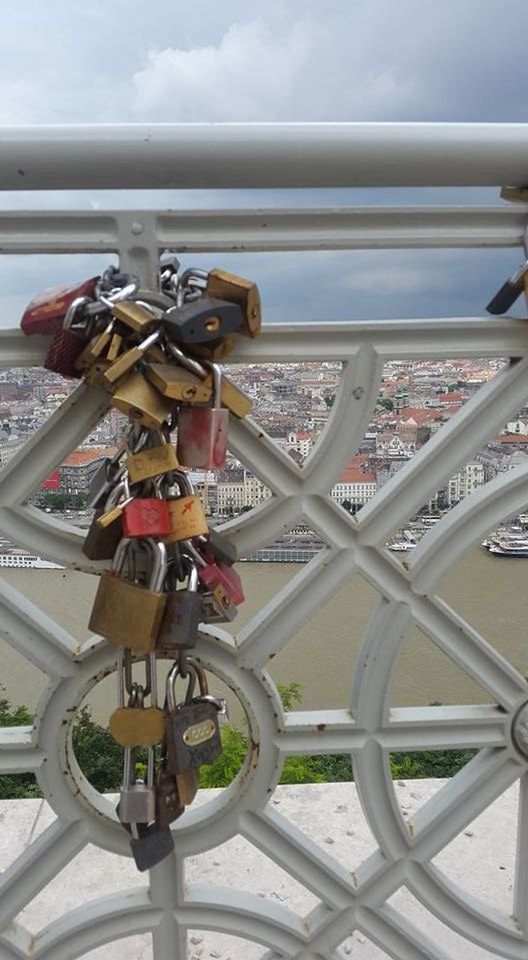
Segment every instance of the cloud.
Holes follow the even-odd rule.
[[[280,26],[268,10],[255,20],[234,22],[214,41],[192,40],[151,48],[141,69],[134,71],[131,113],[135,118],[185,121],[420,120],[525,119],[523,93],[524,57],[520,48],[518,59],[514,51],[519,39],[509,35],[509,70],[504,70],[505,21],[523,13],[521,0],[464,0],[463,4],[438,4],[436,0],[378,0],[375,6],[365,0],[326,2],[324,15],[308,0],[303,15],[288,7]]]
[[[133,80],[136,92],[135,110],[149,116],[160,110],[164,113],[175,111],[181,120],[256,120],[265,117],[273,119],[281,115],[285,104],[289,104],[291,96],[304,72],[316,46],[317,34],[315,26],[307,21],[296,23],[284,35],[276,34],[262,21],[231,25],[216,46],[197,46],[189,50],[169,48],[149,53],[147,66],[135,74]]]

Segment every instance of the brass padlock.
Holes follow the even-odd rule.
[[[119,356],[118,358],[101,377],[101,385],[113,394],[118,384],[144,357],[148,350],[156,344],[160,337],[161,333],[157,330],[149,336],[138,345],[132,347],[124,353]]]
[[[125,300],[115,303],[112,307],[112,315],[128,327],[138,333],[144,334],[155,326],[157,322],[157,316],[146,303],[129,300]]]
[[[203,358],[212,362],[220,362],[233,352],[236,345],[235,336],[227,336],[220,340],[209,343],[187,345],[187,350],[198,357]]]
[[[166,474],[178,469],[179,465],[175,450],[163,430],[159,431],[160,444],[153,446],[145,446],[132,452],[127,455],[127,466],[130,483],[134,484]]]
[[[148,428],[158,430],[171,418],[175,405],[175,401],[162,397],[156,389],[146,380],[141,372],[133,372],[127,378],[115,391],[112,398],[112,405],[127,415],[133,423],[141,424]]]
[[[172,543],[182,540],[189,540],[208,532],[208,526],[200,498],[195,494],[191,483],[187,475],[180,470],[174,475],[181,495],[177,497],[167,496],[169,513],[173,532],[163,539],[165,543]]]
[[[188,370],[181,367],[169,364],[147,364],[145,368],[145,375],[148,381],[165,397],[185,403],[194,404],[206,404],[210,402],[212,394],[212,387],[207,385],[199,378]]]
[[[120,353],[123,341],[123,337],[118,333],[113,333],[106,355],[106,359],[111,363],[115,362],[118,357]]]
[[[237,418],[242,419],[250,413],[253,407],[253,402],[249,396],[243,391],[231,380],[223,373],[221,380],[221,404],[229,410]],[[204,383],[213,387],[213,377],[212,373],[208,373]]]
[[[221,376],[221,404],[227,408],[237,418],[241,419],[250,413],[253,407],[253,401],[224,374]],[[180,347],[172,343],[168,343],[167,348],[171,356],[182,366],[198,376],[212,391],[214,386],[212,373],[206,371],[209,366],[207,361],[200,362],[184,353]]]
[[[244,320],[243,326],[238,329],[236,333],[254,338],[261,332],[261,303],[258,287],[252,282],[246,279],[216,268],[209,272],[207,280],[206,296],[230,301],[239,305],[242,309]]]
[[[115,555],[111,571],[105,571],[101,576],[89,623],[89,629],[106,638],[109,642],[123,646],[135,652],[146,653],[154,650],[166,602],[166,594],[162,592],[167,572],[167,558],[165,544],[151,540],[134,541],[125,538],[120,542]],[[135,548],[134,544],[146,545],[151,555],[152,563],[148,586],[121,578],[124,567]]]

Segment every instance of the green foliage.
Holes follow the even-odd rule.
[[[407,779],[448,778],[453,776],[470,761],[477,751],[467,749],[463,750],[417,751],[410,754],[398,753],[391,754],[390,760],[392,779]]]
[[[349,782],[353,780],[352,764],[349,756],[345,754],[329,755],[330,754],[315,756],[310,758],[312,770],[321,777],[324,782]]]
[[[294,704],[300,704],[302,701],[302,685],[297,682],[292,682],[288,684],[277,684],[277,689],[284,709],[288,712],[293,709]]]
[[[73,745],[77,761],[82,771],[91,784],[100,792],[111,791],[118,789],[121,782],[123,761],[122,749],[113,739],[108,731],[92,720],[89,707],[82,707],[74,724],[72,734]],[[137,751],[137,761],[142,762],[141,751]]]
[[[389,398],[382,398],[378,400],[378,404],[383,407],[389,411],[393,411],[393,401]]]
[[[334,395],[326,396],[324,400],[326,404],[329,409],[333,407],[335,400],[335,393]]]
[[[203,766],[200,770],[200,787],[224,787],[230,784],[241,768],[247,755],[247,735],[232,725],[225,725],[221,731],[223,752],[213,763]]]
[[[12,707],[9,700],[5,699],[0,699],[0,727],[23,726],[31,726],[33,723],[33,716],[25,706]]]
[[[42,796],[36,780],[33,774],[25,773],[23,774],[9,774],[0,776],[0,799],[17,799],[37,797]],[[13,707],[7,699],[0,699],[0,726],[4,727],[23,726],[32,726],[33,718],[25,706]]]

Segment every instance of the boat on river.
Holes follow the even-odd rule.
[[[517,558],[528,558],[528,539],[524,538],[512,539],[505,540],[499,540],[493,539],[489,541],[485,541],[488,551],[495,556],[505,556]]]

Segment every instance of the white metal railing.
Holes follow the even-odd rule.
[[[226,526],[245,554],[303,520],[329,544],[233,639],[219,628],[204,628],[197,649],[202,662],[232,688],[247,712],[253,749],[238,779],[217,798],[188,812],[175,825],[177,853],[150,873],[150,886],[93,902],[67,915],[31,938],[14,917],[88,842],[126,856],[128,843],[110,805],[83,778],[71,749],[71,716],[89,690],[115,666],[115,650],[96,638],[82,645],[1,580],[2,633],[18,651],[50,677],[34,727],[0,730],[0,772],[34,771],[57,819],[0,878],[1,956],[67,960],[122,936],[152,931],[155,960],[186,956],[186,929],[200,928],[232,933],[268,946],[268,958],[336,958],[338,945],[356,928],[397,960],[445,960],[445,952],[386,901],[404,884],[430,912],[467,939],[504,957],[528,957],[528,781],[525,755],[513,744],[512,729],[522,738],[516,714],[528,700],[526,679],[433,592],[446,569],[500,520],[525,507],[528,467],[516,468],[472,494],[431,530],[403,564],[385,550],[386,539],[525,402],[528,391],[527,321],[501,318],[460,318],[267,326],[259,340],[242,342],[229,362],[339,359],[344,363],[341,385],[325,431],[309,459],[300,468],[251,420],[230,423],[230,448],[271,490],[274,497]],[[1,131],[0,178],[4,188],[194,186],[294,186],[355,184],[495,184],[528,182],[528,126],[337,125],[46,128]],[[118,250],[124,265],[152,284],[160,247],[226,251],[241,243],[248,250],[442,246],[512,246],[520,244],[528,206],[414,207],[266,211],[265,226],[258,210],[194,211],[31,212],[0,214],[0,248],[12,252]],[[377,398],[383,362],[390,357],[515,357],[352,519],[330,500],[329,492],[362,439]],[[265,664],[357,570],[379,591],[380,599],[366,631],[347,710],[284,713]],[[0,474],[0,530],[33,552],[90,572],[97,568],[80,553],[80,533],[23,504],[26,497],[83,438],[109,405],[104,392],[80,386]],[[360,800],[379,849],[351,874],[267,803],[287,754],[351,753]],[[520,779],[519,837],[513,917],[503,915],[456,886],[431,862],[437,853],[515,780]],[[306,918],[241,890],[196,889],[185,884],[185,857],[222,843],[239,832],[322,901]],[[413,623],[490,694],[494,704],[390,709],[390,682],[407,627]],[[477,756],[410,819],[401,815],[390,776],[389,751],[477,747]],[[46,349],[46,338],[25,338],[15,329],[0,333],[1,365],[39,365]]]

